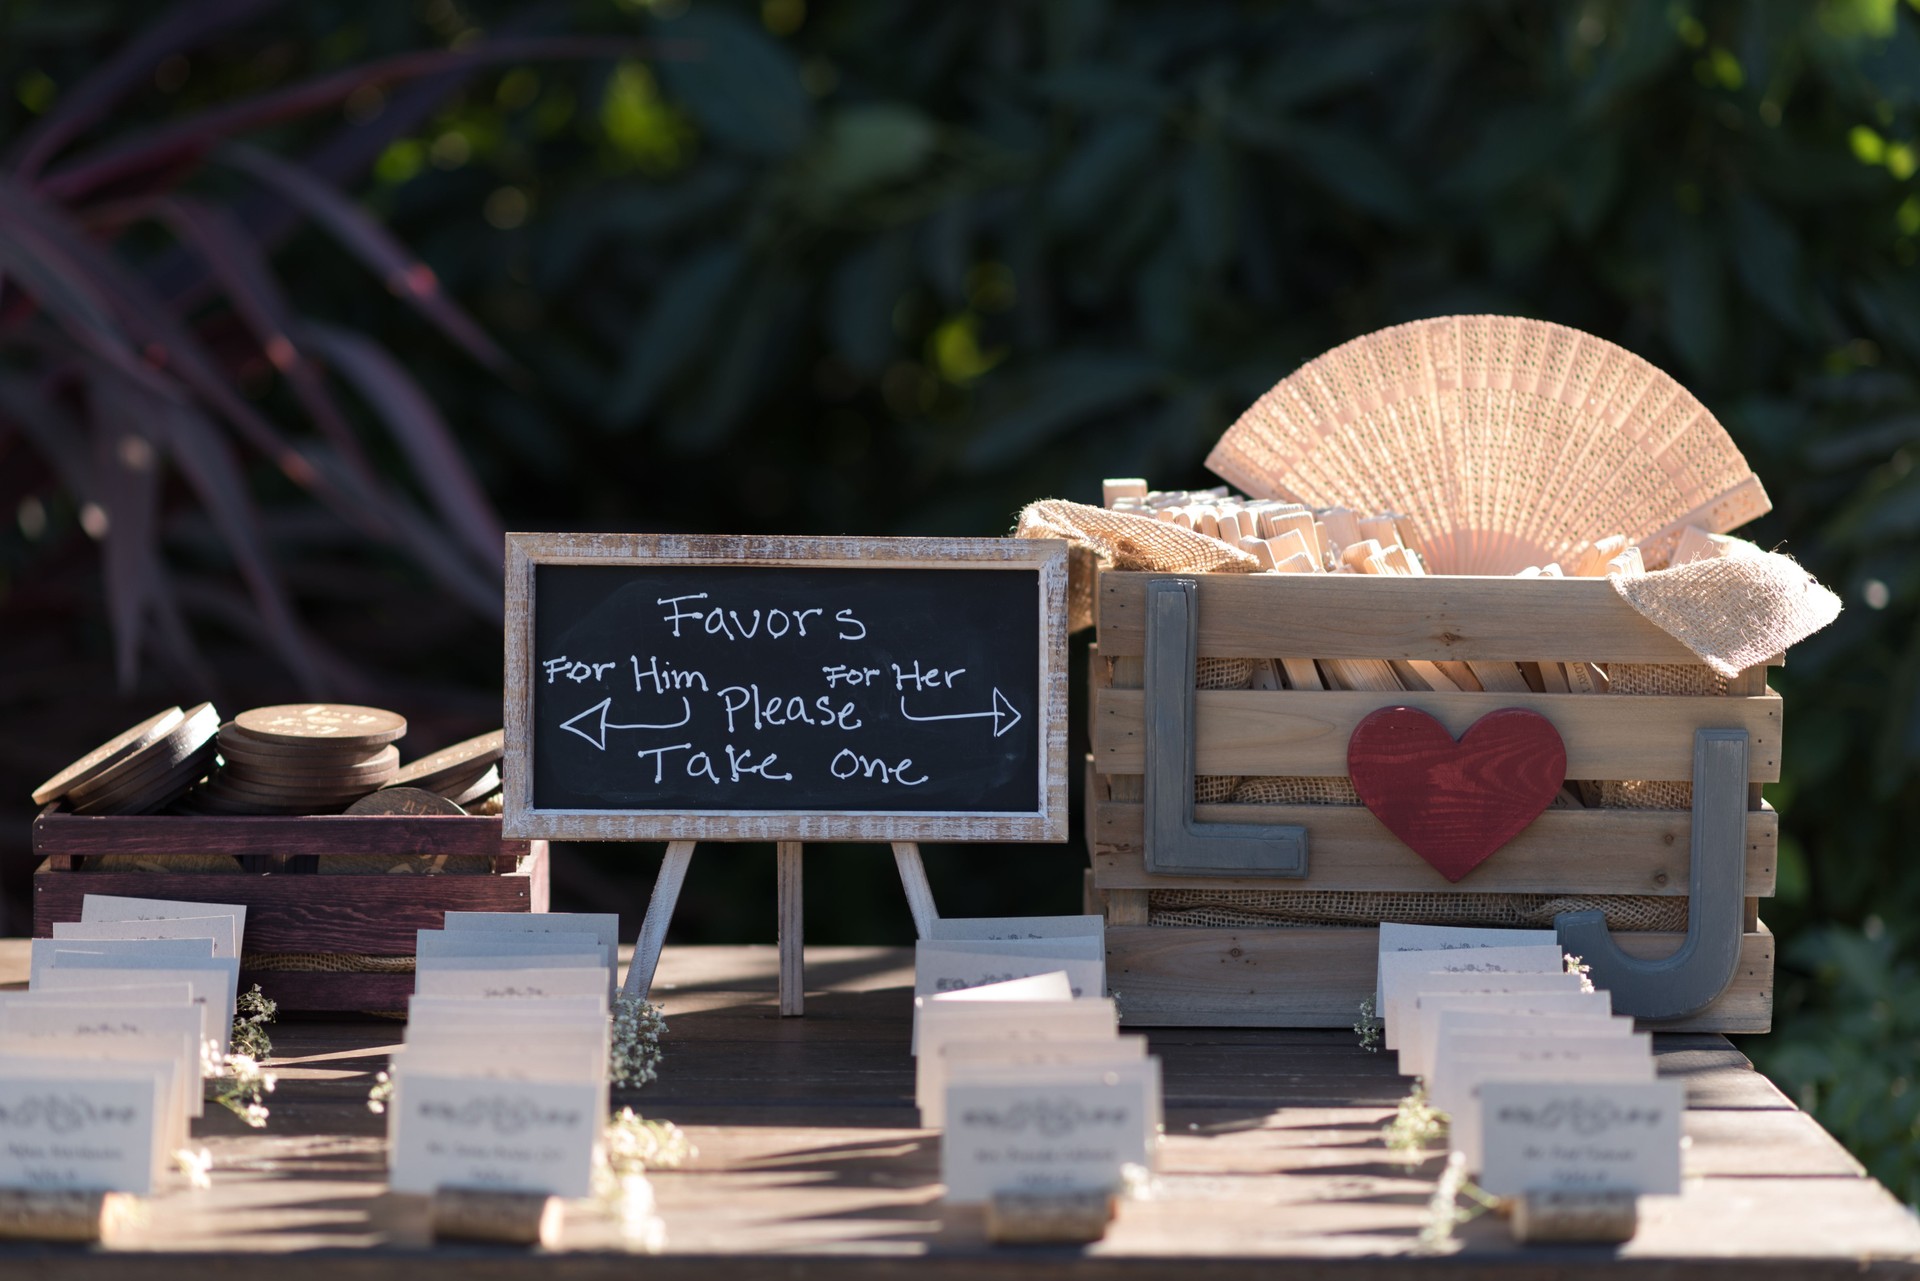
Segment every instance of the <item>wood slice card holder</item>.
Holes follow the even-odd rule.
[[[416,930],[442,928],[446,910],[539,913],[549,909],[548,850],[545,840],[504,839],[499,817],[358,815],[213,817],[164,815],[77,816],[50,805],[33,822],[33,848],[41,860],[33,877],[35,937],[50,937],[54,921],[78,921],[86,893],[246,905],[248,909],[240,981],[243,989],[256,982],[285,1012],[403,1011],[412,989]],[[426,865],[453,859],[487,871],[405,874],[360,870],[369,858]],[[99,865],[105,855],[137,860],[149,870],[109,870]],[[231,860],[232,872],[203,870],[210,858]],[[339,860],[347,860],[356,870],[332,873]],[[197,870],[164,870],[170,862]]]
[[[1374,988],[1379,920],[1557,929],[1564,948],[1583,957],[1620,1009],[1664,1030],[1763,1033],[1771,1025],[1773,942],[1756,909],[1775,889],[1778,821],[1760,789],[1779,777],[1783,707],[1760,665],[1723,680],[1623,600],[1605,579],[1105,573],[1096,586],[1087,827],[1091,857],[1090,904],[1107,918],[1108,970],[1126,1025],[1347,1027]],[[1513,707],[1545,717],[1564,743],[1567,780],[1590,781],[1603,806],[1553,805],[1456,882],[1423,860],[1359,802],[1349,779],[1348,742],[1366,717],[1396,706],[1433,715],[1457,738],[1490,712]],[[1490,664],[1589,662],[1656,676],[1642,693],[1495,691],[1424,692],[1287,688],[1195,688],[1196,663],[1284,658]],[[1216,796],[1284,795],[1281,802],[1194,801],[1196,776]]]
[[[668,842],[624,987],[630,996],[646,996],[696,842],[773,842],[777,861],[780,1014],[803,1014],[802,848],[810,840],[888,843],[920,937],[938,916],[917,843],[1065,840],[1065,663],[1066,543],[1045,540],[520,534],[507,535],[505,831],[513,838]]]

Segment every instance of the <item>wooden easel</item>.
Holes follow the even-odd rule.
[[[804,999],[802,899],[802,841],[776,842],[778,896],[779,1006],[782,1017],[803,1015]],[[634,949],[622,993],[628,997],[647,998],[696,841],[670,841]],[[891,843],[899,875],[919,938],[928,938],[938,914],[916,841]]]

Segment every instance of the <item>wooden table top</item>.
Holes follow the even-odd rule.
[[[569,1214],[564,1248],[551,1252],[427,1245],[424,1200],[385,1191],[381,1119],[365,1108],[366,1089],[398,1038],[395,1024],[287,1021],[274,1029],[279,1085],[267,1130],[251,1132],[215,1107],[195,1131],[215,1157],[210,1191],[175,1191],[152,1201],[148,1223],[115,1251],[0,1244],[0,1277],[271,1278],[587,1277],[829,1279],[874,1277],[1135,1278],[1492,1276],[1506,1278],[1920,1277],[1920,1222],[1720,1036],[1656,1036],[1659,1071],[1688,1083],[1684,1194],[1643,1200],[1640,1234],[1623,1248],[1517,1247],[1491,1215],[1463,1228],[1450,1251],[1423,1256],[1417,1238],[1439,1159],[1407,1165],[1385,1150],[1378,1133],[1410,1083],[1342,1032],[1185,1029],[1150,1034],[1165,1071],[1167,1135],[1152,1197],[1124,1203],[1105,1240],[1087,1249],[988,1247],[978,1210],[942,1206],[936,1134],[916,1128],[908,1040],[911,953],[895,949],[818,948],[808,951],[806,1017],[778,1018],[774,948],[668,948],[655,986],[671,1027],[661,1079],[628,1099],[641,1113],[685,1126],[700,1154],[685,1170],[653,1174],[667,1253],[639,1261],[622,1252],[614,1224],[588,1211]],[[0,940],[0,984],[23,985],[27,945]]]

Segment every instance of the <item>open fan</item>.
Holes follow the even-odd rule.
[[[1621,532],[1641,547],[1648,565],[1664,564],[1682,530],[1691,524],[1718,534],[1746,523],[1771,508],[1762,486],[1723,427],[1694,396],[1651,364],[1615,344],[1564,326],[1511,316],[1454,316],[1399,325],[1353,340],[1311,361],[1263,395],[1220,440],[1206,460],[1212,471],[1250,494],[1323,507],[1404,513],[1431,569],[1451,574],[1505,574],[1566,559],[1599,534]]]

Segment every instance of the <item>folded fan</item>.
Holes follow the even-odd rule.
[[[1498,316],[1453,316],[1399,325],[1353,340],[1311,361],[1261,397],[1220,440],[1206,460],[1212,471],[1251,494],[1315,506],[1409,513],[1416,548],[1436,573],[1503,574],[1569,559],[1599,530],[1622,530],[1653,566],[1665,564],[1682,530],[1691,524],[1719,534],[1765,514],[1771,503],[1737,447],[1713,415],[1680,384],[1632,352],[1581,331],[1542,321]]]

